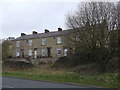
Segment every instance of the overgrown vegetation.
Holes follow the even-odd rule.
[[[75,72],[76,71],[77,73],[81,73],[82,71],[86,72],[97,73],[102,73],[100,72],[105,73],[111,73],[109,72],[114,73],[118,73],[118,68],[119,70],[118,63],[118,57],[113,58],[109,60],[109,62],[105,64],[103,63],[96,64],[96,61],[93,59],[96,58],[92,56],[91,53],[87,52],[89,53],[81,53],[79,54],[80,56],[75,55],[67,57],[61,57],[50,67],[53,68],[73,68],[78,67],[79,67],[79,70],[76,68]],[[104,64],[100,66],[99,65],[99,64]],[[104,67],[101,67],[102,66]]]
[[[83,7],[81,4],[82,7],[79,7],[78,11],[73,15],[68,15],[67,18],[67,26],[76,32],[69,36],[71,37],[66,37],[70,40],[67,40],[70,46],[71,45],[75,49],[73,54],[69,56],[65,57],[61,57],[52,65],[47,65],[47,67],[48,68],[44,67],[46,64],[42,62],[41,62],[39,67],[35,66],[29,67],[29,65],[27,64],[23,65],[23,62],[13,63],[15,62],[4,62],[3,75],[4,76],[11,76],[15,77],[31,79],[40,80],[56,81],[61,82],[68,82],[73,83],[86,84],[95,86],[99,86],[113,88],[120,88],[119,82],[120,78],[118,75],[118,60],[120,51],[120,47],[118,45],[120,41],[120,39],[118,33],[120,33],[120,26],[119,28],[120,22],[119,23],[120,14],[119,10],[120,6],[120,2],[116,4],[112,2],[105,2],[107,3],[99,2],[89,2],[87,3],[83,3]],[[7,65],[10,68],[6,68]],[[17,67],[19,67],[19,72],[17,68]],[[25,69],[28,67],[30,69]]]
[[[2,66],[4,71],[4,67],[6,69],[19,70],[23,70],[21,69],[27,70],[33,68],[34,65],[30,63],[22,61],[17,61],[8,60],[4,61]]]
[[[75,68],[64,69],[48,68],[50,67],[33,66],[35,67],[27,71],[23,69],[18,71],[18,70],[13,69],[15,70],[7,69],[9,70],[4,70],[3,75],[4,76],[15,77],[28,79],[37,80],[53,81],[59,82],[63,82],[72,83],[82,84],[96,86],[102,87],[115,88],[120,88],[118,80],[118,74],[116,73],[106,73],[102,74],[96,73],[85,73],[87,72],[76,73],[76,70],[75,72],[73,71],[77,69]]]
[[[92,63],[96,64],[97,68],[96,66],[98,72],[103,73],[107,71],[108,71],[108,65],[110,71],[114,71],[112,68],[112,62],[114,62],[114,63],[113,67],[117,67],[113,69],[117,70],[115,69],[117,68],[118,70],[118,62],[117,57],[118,59],[118,53],[120,53],[120,49],[118,45],[120,38],[118,38],[120,33],[120,28],[119,24],[120,24],[119,20],[120,14],[119,10],[120,6],[120,2],[116,3],[116,4],[112,2],[89,2],[85,3],[81,3],[76,11],[73,15],[68,14],[66,21],[67,21],[66,23],[69,29],[70,28],[74,31],[72,35],[70,35],[67,37],[69,42],[68,41],[69,45],[75,46],[72,48],[75,48],[74,55],[72,56],[77,65],[89,63],[89,64]],[[112,58],[117,59],[114,61],[110,61],[114,59]]]
[[[6,40],[2,42],[2,59],[3,61],[11,57],[12,53],[12,49],[11,44],[8,40]]]

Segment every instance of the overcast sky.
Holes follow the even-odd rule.
[[[2,33],[0,33],[0,37],[2,38],[13,37],[18,37],[21,35],[19,34],[24,32],[24,33],[28,34],[32,33],[33,30],[38,31],[36,32],[43,33],[45,28],[51,31],[56,31],[58,27],[60,27],[64,29],[66,29],[65,23],[65,19],[68,12],[71,13],[73,13],[76,9],[79,3],[80,2],[3,2],[1,3],[0,4],[0,11],[2,14],[1,16],[0,14],[1,19],[0,22]]]
[[[33,30],[35,30],[40,33],[43,33],[45,28],[51,31],[56,31],[58,27],[60,27],[64,29],[64,30],[67,29],[65,23],[66,15],[69,13],[74,13],[74,12],[77,8],[79,3],[81,2],[90,1],[120,1],[118,0],[0,0],[0,38],[15,37],[19,37],[21,33],[31,34]]]

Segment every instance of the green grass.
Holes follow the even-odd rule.
[[[73,83],[82,84],[96,86],[102,87],[115,88],[120,88],[120,86],[118,82],[118,75],[115,73],[111,73],[97,74],[93,74],[81,73],[81,74],[69,72],[63,71],[65,72],[59,72],[58,70],[53,73],[50,73],[50,70],[49,70],[45,72],[41,72],[35,73],[35,71],[33,70],[31,71],[15,71],[3,72],[3,76],[15,77],[28,79],[37,80],[45,80],[50,81],[65,82]]]
[[[0,76],[2,76],[2,62],[0,60]]]

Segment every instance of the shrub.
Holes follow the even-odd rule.
[[[38,65],[42,65],[47,64],[43,61],[41,61],[38,63]]]
[[[99,55],[98,54],[100,49],[99,50],[96,48],[97,50],[93,50],[93,49],[85,49],[85,48],[79,48],[79,49],[78,48],[75,50],[75,52],[73,56],[75,56],[73,57],[74,60],[78,65],[81,65],[81,64],[89,64],[89,63],[95,63],[97,59],[98,60],[99,57],[98,57]],[[71,57],[72,58],[72,57]],[[75,58],[74,58],[75,57]]]
[[[28,69],[33,67],[33,64],[26,62],[22,61],[18,61],[6,60],[8,61],[4,61],[3,64],[3,68],[7,68],[16,69]]]
[[[118,71],[118,58],[112,58],[107,64],[106,69],[107,67],[107,72],[113,72]]]
[[[5,62],[4,60],[2,67],[3,65],[3,69],[5,67],[9,67],[10,68],[14,66],[15,65],[15,61],[7,60]]]
[[[79,73],[87,73],[85,72],[92,73],[97,73],[96,66],[96,64],[92,63],[94,64],[86,64],[80,65],[71,69],[70,71],[72,72]]]
[[[70,59],[70,57],[65,56],[63,57],[58,58],[58,60],[54,63],[52,67],[58,68],[62,68],[74,66],[73,65],[74,60],[72,59]]]
[[[34,67],[33,66],[33,64],[27,62],[21,61],[17,61],[15,64],[14,68],[19,69],[26,69]]]

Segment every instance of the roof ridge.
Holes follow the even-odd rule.
[[[60,31],[56,31],[46,32],[49,33],[53,33],[58,32],[69,31],[67,30],[64,30]],[[30,35],[34,35],[41,34],[47,34],[44,32],[42,33],[32,34],[28,34],[24,36]]]
[[[16,40],[30,39],[39,38],[47,37],[56,36],[64,35],[69,33],[71,31],[69,30],[64,30],[62,31],[55,31],[44,33],[30,34],[24,35],[26,36],[21,36],[15,39]]]

